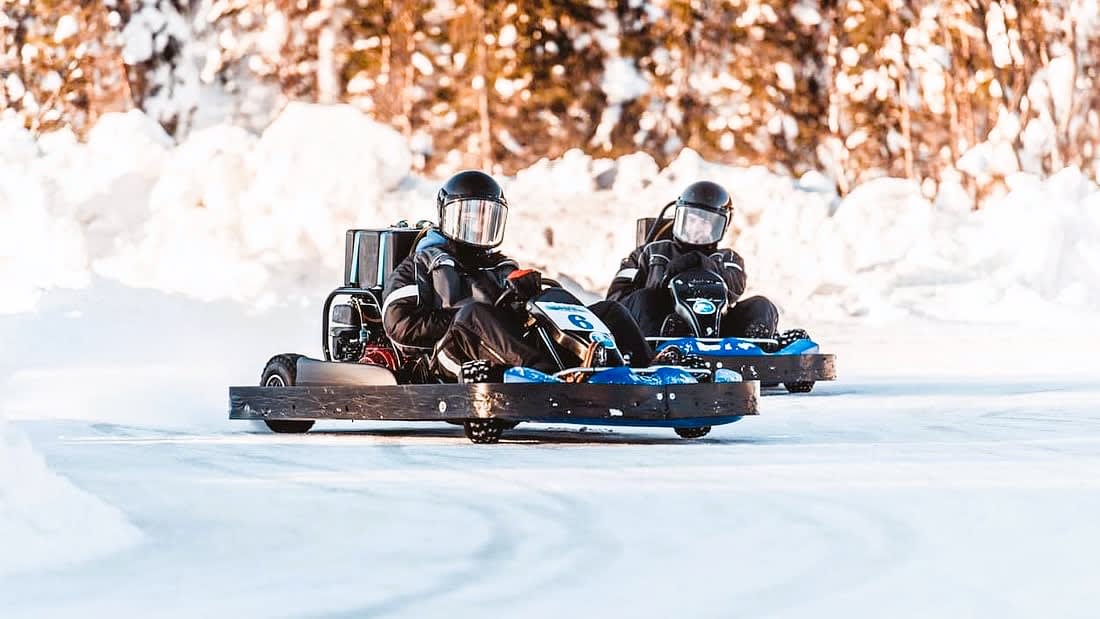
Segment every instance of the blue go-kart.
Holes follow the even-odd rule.
[[[736,371],[747,380],[758,380],[766,387],[782,384],[790,393],[806,393],[811,391],[817,381],[836,380],[835,355],[820,353],[818,344],[801,329],[790,330],[771,338],[714,337],[720,332],[719,325],[728,307],[725,282],[717,275],[701,269],[687,271],[673,278],[669,285],[676,314],[675,321],[665,321],[674,325],[669,331],[681,331],[665,337],[648,338],[658,352],[664,351],[664,358],[678,359],[678,363],[690,367],[713,370],[723,369]]]

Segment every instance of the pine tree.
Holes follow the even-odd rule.
[[[125,25],[121,33],[122,43],[122,58],[126,65],[133,103],[159,122],[169,134],[186,134],[199,100],[199,83],[198,60],[192,47],[193,30],[190,24],[190,3],[186,0],[131,0],[128,5],[120,7]]]
[[[103,113],[127,109],[131,104],[131,91],[121,57],[117,26],[122,22],[121,15],[102,4],[65,0],[47,3],[21,0],[7,4],[0,16],[0,108],[13,110],[32,131],[40,132],[71,126],[79,132],[91,126]]]

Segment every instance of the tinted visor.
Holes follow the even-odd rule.
[[[443,206],[441,220],[441,232],[447,237],[459,242],[481,247],[494,247],[502,242],[508,208],[500,202],[478,198],[458,199]]]
[[[715,243],[722,238],[727,224],[727,218],[726,214],[695,207],[681,205],[676,208],[673,231],[674,236],[682,242],[694,245],[706,245]]]

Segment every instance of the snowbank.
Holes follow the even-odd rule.
[[[34,139],[9,124],[0,126],[0,221],[16,223],[0,228],[0,280],[7,292],[0,302],[0,314],[32,310],[44,289],[87,287],[93,275],[207,301],[229,299],[260,308],[292,297],[311,299],[339,281],[344,229],[434,217],[433,195],[439,180],[410,177],[410,151],[402,137],[349,107],[294,104],[258,138],[236,127],[220,126],[195,133],[175,147],[154,122],[136,112],[105,116],[84,145],[63,134]],[[1020,172],[1010,178],[1010,193],[978,213],[934,208],[908,181],[884,178],[859,186],[841,201],[817,174],[796,181],[758,168],[734,168],[705,161],[687,149],[663,171],[643,152],[614,160],[594,159],[574,150],[554,161],[541,161],[505,181],[512,207],[505,250],[521,261],[573,279],[589,291],[602,292],[633,244],[634,218],[653,214],[689,182],[709,178],[729,187],[738,209],[728,240],[747,258],[751,290],[774,297],[788,316],[839,321],[885,321],[915,315],[966,321],[1024,321],[1048,312],[1054,305],[1085,312],[1100,308],[1100,192],[1079,170],[1067,169],[1045,181]]]
[[[52,472],[24,438],[15,432],[0,414],[0,547],[0,577],[13,573],[77,563],[131,546],[140,539],[140,532],[127,521],[122,513]]]

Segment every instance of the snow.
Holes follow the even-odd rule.
[[[727,240],[747,259],[751,291],[771,296],[789,317],[880,322],[911,316],[964,316],[975,320],[1020,321],[1050,314],[1052,306],[1090,312],[1100,308],[1100,233],[1095,222],[1099,189],[1074,167],[1045,180],[1016,170],[1003,148],[1019,125],[1005,114],[994,132],[998,139],[973,147],[958,164],[971,175],[1005,174],[1007,193],[973,214],[965,193],[946,176],[934,208],[919,186],[895,179],[871,180],[838,201],[831,179],[814,172],[796,181],[758,168],[737,168],[707,162],[687,148],[663,171],[643,152],[603,161],[573,150],[554,160],[543,160],[503,181],[513,209],[503,250],[522,262],[574,280],[585,289],[599,294],[633,244],[633,220],[656,212],[688,183],[705,177],[727,186],[735,198],[735,218]],[[0,217],[21,224],[0,229],[0,273],[8,286],[0,312],[28,311],[48,289],[86,286],[96,277],[208,301],[230,299],[259,309],[273,304],[313,299],[340,278],[344,229],[435,218],[433,199],[439,180],[411,176],[412,154],[403,137],[351,107],[291,104],[260,137],[224,124],[196,132],[176,146],[156,122],[137,112],[106,115],[82,144],[65,134],[34,139],[10,120],[0,126],[5,146],[0,152]]]
[[[0,411],[0,544],[5,549],[0,555],[0,576],[7,581],[13,574],[80,564],[131,546],[140,540],[141,534],[118,509],[104,503],[51,470],[22,433],[11,427]],[[3,606],[4,594],[0,594],[0,610]]]
[[[269,304],[295,282],[318,282],[320,273],[340,272],[342,265],[342,233],[407,177],[412,158],[399,134],[344,105],[327,108],[292,103],[259,140],[239,128],[220,126],[194,133],[176,148],[157,123],[137,112],[107,115],[90,133],[86,144],[59,144],[53,152],[39,156],[33,143],[21,138],[12,152],[20,166],[0,169],[0,212],[5,220],[25,221],[24,227],[4,227],[0,236],[12,239],[0,248],[0,274],[14,286],[0,304],[0,312],[26,311],[45,288],[84,286],[95,273],[135,286],[146,286],[205,299],[231,298]],[[406,215],[395,205],[380,208],[386,217],[362,225],[386,225]]]
[[[418,71],[425,76],[429,76],[433,74],[434,70],[433,66],[430,60],[420,52],[414,52],[411,62]]]
[[[728,241],[746,257],[752,292],[768,294],[782,306],[784,327],[805,327],[837,357],[841,379],[802,397],[764,396],[759,414],[687,444],[666,430],[518,427],[498,446],[471,446],[453,426],[332,422],[305,436],[280,436],[226,417],[226,386],[255,383],[265,358],[280,352],[318,353],[318,310],[323,294],[340,282],[344,229],[432,217],[438,180],[411,176],[411,150],[400,135],[350,107],[293,104],[261,135],[221,124],[193,133],[178,145],[141,113],[106,115],[83,143],[66,131],[35,139],[10,121],[0,122],[0,277],[0,457],[0,616],[380,615],[507,614],[554,617],[583,603],[586,614],[804,616],[891,615],[1087,616],[1097,604],[1100,494],[1100,381],[1093,356],[1100,339],[1089,327],[1100,307],[1100,190],[1080,171],[1070,167],[1046,179],[1014,170],[1005,177],[1007,192],[980,211],[930,204],[922,188],[901,179],[876,179],[841,197],[825,173],[789,178],[765,170],[717,165],[686,149],[664,170],[646,153],[596,160],[576,149],[503,179],[511,206],[506,252],[596,296],[633,247],[634,218],[653,215],[687,183],[708,178],[729,187],[736,205]],[[996,151],[974,150],[969,160],[985,171]]]
[[[25,86],[19,76],[14,73],[10,73],[4,80],[7,99],[12,101],[22,99],[26,91]]]
[[[601,86],[610,105],[620,105],[637,98],[649,92],[650,83],[637,69],[632,59],[616,57],[608,59],[605,63]]]
[[[254,382],[261,359],[278,350],[316,351],[315,308],[285,308],[249,318],[235,303],[209,304],[156,292],[100,285],[50,296],[41,312],[0,321],[0,337],[29,352],[10,382],[0,385],[0,411],[16,408],[17,428],[51,464],[51,476],[68,478],[142,525],[141,542],[79,565],[23,566],[0,587],[0,610],[5,616],[156,615],[454,615],[484,611],[548,618],[584,603],[586,614],[848,616],[873,608],[888,615],[1086,616],[1100,599],[1095,586],[1100,536],[1094,517],[1100,507],[1100,383],[1088,362],[1098,338],[1055,328],[975,328],[921,320],[885,329],[816,324],[816,333],[841,360],[842,382],[820,385],[809,397],[765,396],[759,416],[715,429],[707,439],[685,444],[666,431],[521,425],[499,446],[473,447],[454,426],[335,422],[308,436],[277,436],[225,418],[225,385]],[[81,379],[80,391],[101,382],[77,417],[57,403],[57,380]],[[142,337],[158,324],[174,325],[153,342]],[[32,392],[27,376],[52,372]],[[34,348],[46,328],[57,334]],[[179,591],[204,591],[181,599]]]
[[[62,43],[78,33],[79,29],[79,25],[75,17],[71,15],[64,15],[59,19],[55,29],[53,38],[55,43]]]
[[[804,26],[817,26],[823,20],[814,3],[803,0],[791,7],[792,16]]]
[[[154,34],[164,26],[164,16],[155,9],[148,7],[140,11],[129,20],[122,33],[123,43],[122,56],[125,64],[133,65],[148,61],[153,57],[155,50]]]
[[[796,86],[793,67],[788,62],[777,62],[774,68],[780,88],[790,91],[794,90]]]

